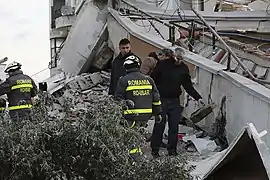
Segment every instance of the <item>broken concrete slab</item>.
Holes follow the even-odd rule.
[[[90,74],[90,77],[93,83],[94,84],[98,84],[103,82],[103,79],[99,73],[92,73],[94,74]]]
[[[242,179],[263,179],[268,180],[270,176],[270,154],[269,150],[264,142],[260,138],[260,136],[253,124],[249,123],[238,135],[233,141],[227,149],[221,152],[217,153],[211,157],[199,162],[191,162],[191,164],[196,166],[194,171],[192,173],[194,179],[198,178],[202,179],[219,179],[223,180]]]
[[[113,56],[114,52],[108,47],[108,43],[107,42],[103,42],[101,46],[97,52],[97,54],[92,64],[93,64],[93,66],[99,69],[103,69]],[[108,33],[107,31],[106,33]],[[106,38],[108,38],[107,36]]]
[[[59,82],[58,86],[54,86],[53,90],[49,91],[53,96],[58,97],[56,101],[50,109],[48,109],[48,116],[53,119],[56,118],[60,119],[65,118],[66,114],[64,111],[67,106],[73,113],[75,117],[80,111],[84,111],[91,107],[96,102],[108,96],[108,87],[110,80],[110,73],[103,71],[102,72],[98,72],[90,74],[91,73],[83,73],[83,74],[71,77],[66,77],[63,81],[63,79]]]
[[[190,127],[182,125],[179,125],[179,129],[178,133],[186,134],[194,131],[194,129]]]
[[[186,142],[191,141],[194,145],[199,153],[202,154],[208,154],[212,152],[214,152],[217,147],[216,143],[214,141],[204,138],[197,138],[196,135],[193,135],[189,136],[185,136],[182,138],[184,142]]]
[[[100,9],[94,5],[92,1],[86,1],[83,6],[78,15],[78,18],[71,28],[70,32],[65,42],[65,46],[63,48],[60,53],[59,65],[62,70],[67,73],[71,73],[76,75],[87,71],[96,55],[97,47],[100,47],[100,42],[104,41],[103,35],[106,28],[107,8]]]

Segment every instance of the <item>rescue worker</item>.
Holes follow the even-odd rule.
[[[119,48],[120,52],[118,56],[112,61],[111,70],[111,77],[109,89],[109,95],[114,95],[117,84],[120,77],[125,75],[126,73],[125,68],[124,70],[123,64],[126,58],[131,55],[135,55],[131,52],[131,47],[130,42],[128,39],[124,38],[119,43]]]
[[[157,122],[162,120],[161,115],[161,105],[159,93],[155,84],[152,78],[141,73],[139,69],[140,67],[140,61],[138,57],[132,55],[127,57],[123,65],[127,73],[128,74],[120,78],[117,87],[115,95],[116,100],[121,101],[125,101],[128,108],[124,110],[124,117],[127,121],[129,128],[138,127],[147,127],[147,122],[154,114]],[[130,150],[130,154],[141,153],[141,149],[135,146],[134,144],[133,149]]]
[[[30,118],[31,110],[33,102],[32,99],[37,93],[37,87],[33,80],[28,76],[24,74],[21,70],[21,64],[17,62],[13,62],[9,64],[8,64],[4,72],[8,73],[9,77],[6,80],[6,81],[1,84],[0,85],[0,96],[6,94],[7,94],[8,100],[8,107],[10,118],[13,120],[28,119]]]
[[[177,151],[178,133],[180,118],[181,118],[182,108],[180,104],[180,100],[179,96],[181,95],[181,86],[183,86],[187,93],[190,95],[201,104],[204,104],[202,98],[198,92],[194,88],[192,84],[191,79],[187,65],[183,62],[183,58],[179,53],[176,59],[172,50],[168,49],[163,49],[159,54],[160,62],[159,60],[152,74],[152,76],[156,84],[160,94],[162,106],[162,119],[161,123],[155,123],[152,135],[151,143],[152,153],[153,157],[159,157],[159,147],[162,141],[167,119],[169,127],[168,134],[168,146],[167,144],[168,155],[177,155]]]

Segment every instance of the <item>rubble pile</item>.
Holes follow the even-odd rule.
[[[105,100],[107,97],[109,84],[110,82],[110,73],[103,71],[99,72],[90,74],[85,73],[74,77],[67,80],[66,85],[61,89],[59,91],[56,96],[57,98],[54,102],[52,106],[48,110],[48,114],[50,118],[56,118],[61,119],[65,117],[70,110],[73,112],[73,117],[77,113],[87,111],[92,106],[100,101]]]
[[[61,89],[56,93],[57,97],[44,92],[39,92],[33,111],[33,119],[30,121],[19,121],[15,123],[5,119],[0,119],[0,173],[1,179],[18,180],[28,179],[29,180],[43,179],[54,180],[124,180],[137,180],[141,179],[148,180],[153,180],[174,179],[185,180],[192,179],[190,172],[193,167],[188,166],[185,156],[169,157],[164,157],[156,159],[151,159],[145,156],[136,161],[129,155],[130,146],[135,142],[140,146],[144,146],[145,139],[143,135],[139,132],[124,126],[125,121],[122,117],[122,110],[120,105],[107,95],[108,74],[104,73],[95,73],[95,75],[91,74],[84,74],[73,78]]]

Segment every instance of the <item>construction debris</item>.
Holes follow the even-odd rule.
[[[196,135],[192,135],[190,136],[185,136],[183,137],[183,141],[186,142],[191,141],[195,146],[197,150],[200,154],[207,154],[211,152],[214,152],[217,148],[217,144],[216,146],[215,142],[205,138],[197,138]]]
[[[96,103],[97,102],[104,99],[108,93],[108,87],[110,80],[110,74],[104,71],[100,72],[89,74],[85,73],[71,78],[66,81],[64,86],[54,93],[57,98],[53,104],[50,108],[49,115],[50,118],[64,118],[66,114],[65,108],[64,107],[68,106],[72,110],[75,115],[79,111],[87,111],[88,108],[90,108],[94,99]]]

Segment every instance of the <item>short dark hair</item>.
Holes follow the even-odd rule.
[[[119,47],[121,45],[125,45],[130,44],[130,41],[126,38],[122,39],[121,39],[119,43]]]
[[[150,52],[148,56],[151,57],[156,58],[154,59],[158,60],[158,57],[156,52]]]

